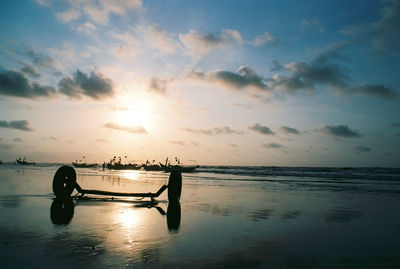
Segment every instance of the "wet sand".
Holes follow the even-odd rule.
[[[76,201],[73,207],[71,219],[54,215],[56,211],[51,186],[55,169],[6,168],[0,167],[0,259],[2,268],[69,268],[80,266],[87,268],[119,268],[123,267],[146,268],[244,268],[400,268],[400,186],[396,181],[378,185],[367,182],[334,182],[321,184],[316,180],[299,179],[275,180],[268,181],[224,180],[213,179],[198,173],[183,175],[183,187],[180,208],[169,208],[166,192],[159,197],[157,205],[151,205],[147,201],[93,199]],[[83,188],[130,192],[155,192],[168,181],[169,174],[154,172],[93,173],[86,169],[77,169],[79,183]]]

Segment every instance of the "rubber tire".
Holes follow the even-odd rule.
[[[53,179],[53,186],[52,184],[53,192],[57,198],[61,198],[63,199],[69,197],[73,191],[75,187],[76,181],[76,173],[74,169],[70,166],[61,166],[56,172]]]
[[[172,171],[169,178],[168,187],[168,199],[170,204],[173,203],[179,203],[180,198],[182,189],[182,176],[180,171]]]

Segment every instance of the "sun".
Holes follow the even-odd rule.
[[[149,107],[150,106],[143,103],[142,104],[138,104],[126,106],[121,105],[120,107],[119,105],[115,114],[115,122],[120,125],[124,126],[135,127],[140,126],[145,127],[150,125],[151,123],[151,112],[149,108]]]

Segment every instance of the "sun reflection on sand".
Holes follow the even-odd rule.
[[[130,209],[131,205],[127,204],[129,205],[123,205],[123,210],[118,216],[119,221],[123,224],[125,228],[129,229],[139,226],[140,222],[141,222],[141,218],[138,217],[138,211],[131,208]]]
[[[132,180],[136,181],[140,179],[141,175],[141,172],[136,170],[126,170],[124,171],[120,171],[120,173],[121,177],[131,180]]]

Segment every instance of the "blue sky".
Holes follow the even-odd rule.
[[[65,1],[37,0],[33,1],[1,1],[0,9],[0,160],[9,161],[23,155],[36,161],[67,162],[85,157],[90,161],[104,162],[116,155],[128,156],[128,160],[162,159],[177,156],[188,162],[193,159],[202,164],[309,166],[398,166],[400,141],[399,94],[400,1],[301,1],[200,1],[95,1],[71,0]]]

